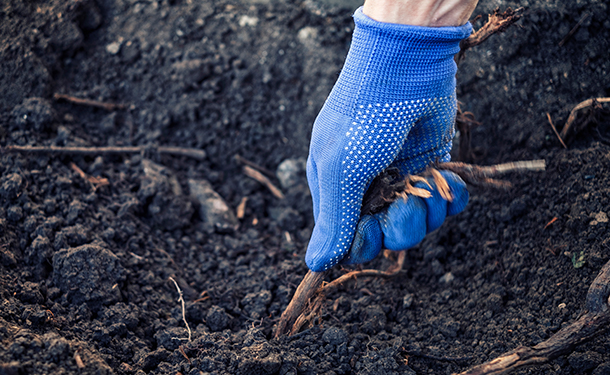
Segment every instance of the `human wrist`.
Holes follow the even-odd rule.
[[[418,0],[366,0],[363,7],[364,14],[373,19],[380,22],[409,25],[431,27],[458,26],[464,25],[468,21],[479,0],[430,0],[426,1]]]

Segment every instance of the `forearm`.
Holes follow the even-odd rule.
[[[425,1],[419,0],[366,0],[363,7],[363,13],[376,21],[390,23],[432,27],[453,26],[459,26],[463,25],[468,21],[479,0],[429,0]]]

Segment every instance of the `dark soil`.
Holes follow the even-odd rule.
[[[54,146],[147,146],[142,155],[88,156],[2,153],[0,168],[0,374],[450,374],[491,359],[514,347],[542,342],[578,316],[588,287],[610,255],[609,217],[610,209],[610,118],[607,104],[593,114],[584,109],[578,120],[583,130],[571,135],[568,150],[562,147],[545,117],[548,111],[560,131],[571,109],[586,98],[610,96],[610,10],[606,1],[483,1],[475,13],[485,15],[496,7],[528,6],[524,18],[506,32],[467,52],[458,75],[458,99],[482,124],[472,132],[472,161],[481,164],[540,158],[547,160],[547,171],[506,176],[515,186],[506,192],[472,187],[469,207],[409,251],[403,273],[391,279],[363,279],[332,294],[314,327],[289,338],[272,340],[272,329],[305,273],[304,252],[313,224],[309,193],[298,161],[283,200],[274,197],[267,188],[243,174],[237,155],[275,172],[283,160],[306,158],[310,128],[340,69],[351,39],[351,10],[304,1],[269,0],[41,1],[3,0],[0,9],[0,145]],[[570,354],[519,374],[610,374],[610,339],[605,333]],[[158,155],[154,146],[180,146],[206,150],[206,160]],[[128,106],[112,111],[52,99],[55,93]],[[170,277],[177,281],[184,295],[192,340],[188,340],[178,292]],[[109,185],[84,180],[71,163],[91,177],[107,178]],[[381,257],[364,267],[385,269],[392,261]],[[233,215],[243,197],[247,197],[243,219]],[[566,34],[587,14],[577,31],[559,47]]]

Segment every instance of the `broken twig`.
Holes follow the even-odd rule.
[[[466,51],[470,48],[478,45],[482,43],[492,35],[506,31],[509,27],[521,18],[525,8],[519,8],[515,10],[508,8],[502,13],[500,13],[499,9],[495,9],[493,13],[488,15],[488,20],[482,27],[467,38],[460,42],[460,51],[456,57],[456,61],[460,62]]]
[[[271,171],[251,161],[246,159],[239,155],[235,155],[235,160],[240,163],[251,167],[257,170],[271,178],[275,177],[275,174]]]
[[[103,109],[109,111],[113,111],[119,109],[124,109],[128,106],[124,104],[119,104],[103,102],[87,99],[79,98],[72,96],[64,94],[55,93],[52,97],[56,100],[64,100],[71,103],[81,105],[89,106]]]
[[[577,23],[568,33],[558,44],[559,47],[563,47],[568,40],[573,36],[583,23],[591,14],[592,13],[586,12],[581,16],[581,17]]]
[[[575,347],[606,331],[610,328],[610,261],[602,267],[600,272],[589,288],[586,299],[584,311],[576,321],[559,331],[547,340],[532,347],[519,347],[504,354],[493,360],[474,367],[459,375],[495,375],[506,374],[523,367],[546,363],[562,355],[572,352]]]
[[[81,178],[87,181],[91,184],[94,191],[96,191],[99,187],[109,185],[109,180],[106,178],[91,176],[89,176],[81,169],[74,163],[70,163],[70,167],[77,173],[78,173]]]
[[[77,368],[81,369],[85,368],[85,366],[79,353],[79,351],[81,350],[77,349],[74,354],[74,359],[76,363]]]
[[[0,153],[36,153],[59,154],[92,155],[117,154],[138,154],[150,150],[150,146],[132,146],[120,147],[116,146],[100,147],[67,147],[45,146],[8,146],[4,147],[0,147]],[[192,158],[198,160],[204,160],[206,156],[205,151],[200,149],[176,147],[165,147],[161,146],[154,149],[160,153],[175,156],[183,156]]]
[[[247,176],[252,178],[266,186],[270,190],[273,195],[279,199],[284,199],[284,195],[279,188],[276,187],[268,178],[258,171],[251,167],[247,165],[243,166],[243,171]]]

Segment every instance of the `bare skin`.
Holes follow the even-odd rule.
[[[400,24],[431,27],[456,26],[464,25],[469,19],[473,12],[479,0],[366,0],[363,7],[363,13],[374,20],[381,22]]]

